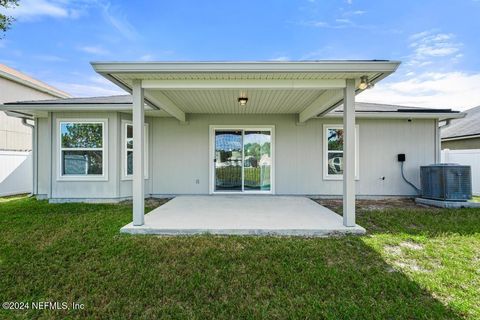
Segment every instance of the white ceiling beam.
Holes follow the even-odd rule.
[[[165,95],[158,91],[153,94],[145,90],[145,98],[172,116],[176,118],[181,122],[185,122],[186,120],[185,112],[180,109],[176,104]]]
[[[189,89],[314,89],[318,90],[331,89],[341,89],[345,87],[345,79],[328,79],[306,80],[250,80],[142,80],[142,87],[146,89],[174,90]]]
[[[338,89],[336,90],[331,90],[327,91],[322,94],[312,103],[303,111],[299,115],[299,122],[301,123],[306,121],[316,116],[324,111],[343,98],[343,89]]]

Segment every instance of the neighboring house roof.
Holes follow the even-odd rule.
[[[407,106],[388,104],[384,104],[364,102],[356,102],[355,105],[356,112],[397,112],[420,113],[459,113],[458,111],[454,111],[450,109],[426,108]],[[335,113],[343,113],[343,105],[340,105],[340,106],[331,112]]]
[[[384,104],[360,102],[356,102],[355,107],[357,115],[363,115],[370,116],[375,115],[381,117],[401,117],[446,118],[456,117],[460,115],[459,111],[454,111],[450,109],[436,109]],[[25,101],[6,103],[3,106],[22,106],[26,107],[30,106],[35,107],[52,106],[50,107],[80,108],[84,105],[85,109],[97,106],[104,106],[121,107],[129,109],[132,102],[132,95],[117,95],[113,96],[76,98],[70,98],[46,100]],[[341,105],[325,116],[329,117],[341,117],[343,112],[343,105]]]
[[[31,77],[19,71],[7,66],[3,64],[0,64],[0,77],[13,81],[32,88],[49,94],[55,97],[63,98],[72,97],[67,93],[62,91],[47,84]]]
[[[478,106],[465,111],[463,112],[467,115],[464,118],[455,120],[451,122],[451,124],[441,129],[441,139],[453,139],[470,138],[480,136],[480,106]]]

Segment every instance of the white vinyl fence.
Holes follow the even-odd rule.
[[[4,196],[25,193],[32,193],[32,157],[31,152],[7,151],[0,151],[0,196]]]
[[[441,159],[443,163],[457,163],[463,165],[467,165],[471,166],[472,180],[472,191],[474,195],[480,195],[480,149],[462,150],[452,150],[446,149],[441,152]]]

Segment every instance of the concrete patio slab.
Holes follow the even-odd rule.
[[[341,216],[306,197],[282,196],[228,195],[216,195],[214,196],[178,196],[147,214],[144,226],[135,226],[131,223],[120,229],[121,233],[141,234],[178,235],[210,234],[223,235],[269,235],[292,236],[324,236],[348,234],[365,234],[365,229],[358,225],[354,227],[345,227]]]

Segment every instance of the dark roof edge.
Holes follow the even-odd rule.
[[[460,139],[464,138],[466,139],[470,138],[474,138],[478,136],[480,136],[480,132],[477,133],[476,133],[465,135],[453,136],[449,136],[441,137],[442,140],[447,139]]]

